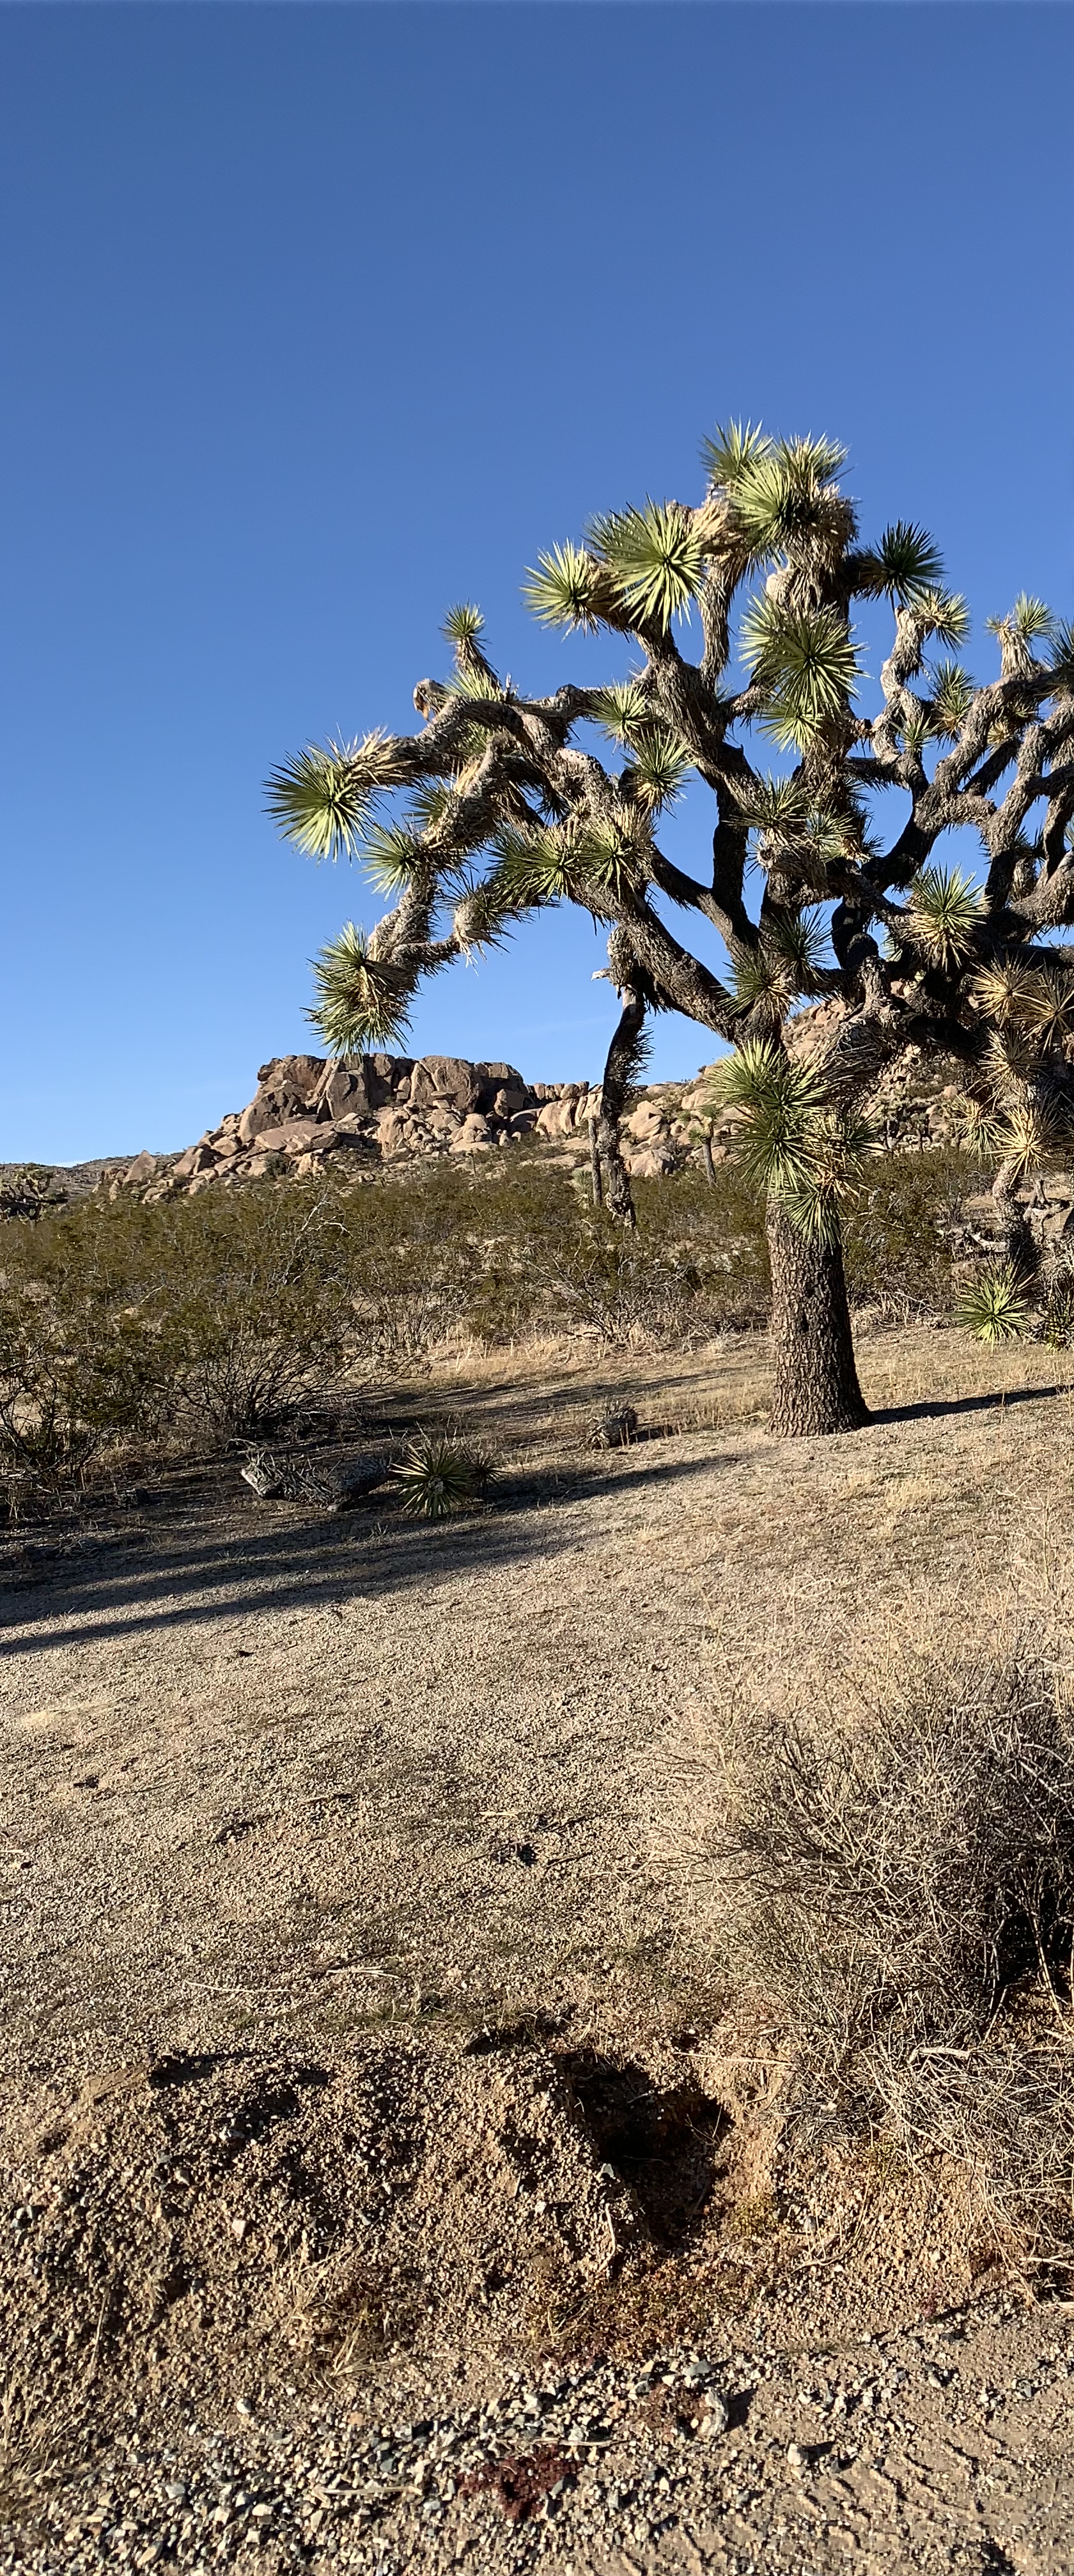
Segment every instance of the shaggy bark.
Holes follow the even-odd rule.
[[[632,1228],[637,1224],[630,1182],[620,1148],[619,1131],[628,1089],[637,1068],[646,1008],[644,993],[628,983],[621,990],[621,1014],[609,1048],[601,1089],[601,1108],[597,1126],[597,1145],[607,1184],[606,1197],[610,1212]]]
[[[769,1428],[775,1436],[822,1436],[859,1429],[869,1418],[857,1377],[841,1247],[838,1236],[829,1244],[807,1238],[775,1200],[768,1200],[766,1226],[772,1288],[771,1333],[775,1367],[775,1392]]]

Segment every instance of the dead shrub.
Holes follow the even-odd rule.
[[[794,2068],[783,2103],[804,2114],[824,2093],[855,2127],[878,2127],[911,2149],[945,2149],[977,2164],[1004,2213],[1034,2208],[1044,2238],[1070,2240],[1074,2152],[1074,1728],[1063,1691],[1044,1660],[1016,1652],[1004,1661],[928,1672],[897,1704],[863,1698],[849,1711],[771,1716],[736,1710],[689,1787],[696,1823],[687,1865],[698,1915],[733,1985],[760,1994],[793,2044]]]

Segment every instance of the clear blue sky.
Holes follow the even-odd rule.
[[[250,1095],[259,1060],[307,1044],[308,957],[347,918],[377,909],[357,872],[314,868],[276,840],[260,809],[265,771],[310,735],[410,724],[413,682],[442,665],[438,621],[459,595],[482,602],[494,652],[521,685],[546,686],[594,656],[533,629],[518,599],[523,568],[600,506],[698,489],[697,442],[719,416],[843,436],[867,530],[898,514],[925,519],[981,619],[1025,586],[1072,607],[1070,254],[1074,14],[1064,5],[479,6],[305,6],[0,8],[0,189],[3,517],[0,832],[6,883],[0,1156],[58,1158],[184,1143]],[[478,969],[455,968],[421,998],[412,1045],[515,1060],[532,1078],[598,1074],[613,1007],[590,926],[556,913]],[[701,1031],[674,1020],[662,1026],[655,1071],[690,1071],[714,1050]]]

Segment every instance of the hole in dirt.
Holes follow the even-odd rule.
[[[149,2068],[147,2082],[155,2090],[178,2086],[211,2076],[219,2067],[242,2062],[246,2052],[238,2051],[210,2052],[198,2053],[177,2051],[157,2061]]]
[[[714,2183],[717,2147],[732,2124],[725,2106],[705,2095],[699,2085],[689,2081],[662,2092],[641,2066],[609,2060],[587,2050],[562,2061],[599,2153],[634,2191],[656,2241],[669,2248],[681,2246],[700,2222]]]
[[[466,2057],[483,2056],[498,2051],[509,2051],[534,2045],[539,2040],[555,2037],[562,2032],[566,2016],[538,2010],[513,2021],[483,2025],[466,2040],[462,2053]]]

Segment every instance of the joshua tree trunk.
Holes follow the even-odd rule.
[[[609,1047],[601,1090],[601,1108],[595,1136],[606,1180],[606,1199],[610,1212],[633,1230],[636,1219],[631,1187],[619,1143],[619,1129],[628,1090],[640,1059],[640,1046],[646,1010],[646,996],[635,987],[626,983],[621,990],[621,1015]]]
[[[997,1253],[1002,1260],[1017,1270],[1026,1284],[1032,1280],[1039,1266],[1039,1256],[1026,1215],[1016,1196],[1018,1166],[1008,1159],[1001,1164],[991,1188],[991,1195],[996,1214],[997,1234]]]
[[[809,1239],[791,1220],[778,1202],[770,1199],[765,1214],[772,1289],[771,1336],[775,1362],[775,1391],[769,1429],[775,1436],[818,1436],[858,1429],[869,1417],[859,1386],[852,1339],[840,1240],[827,1245]]]

